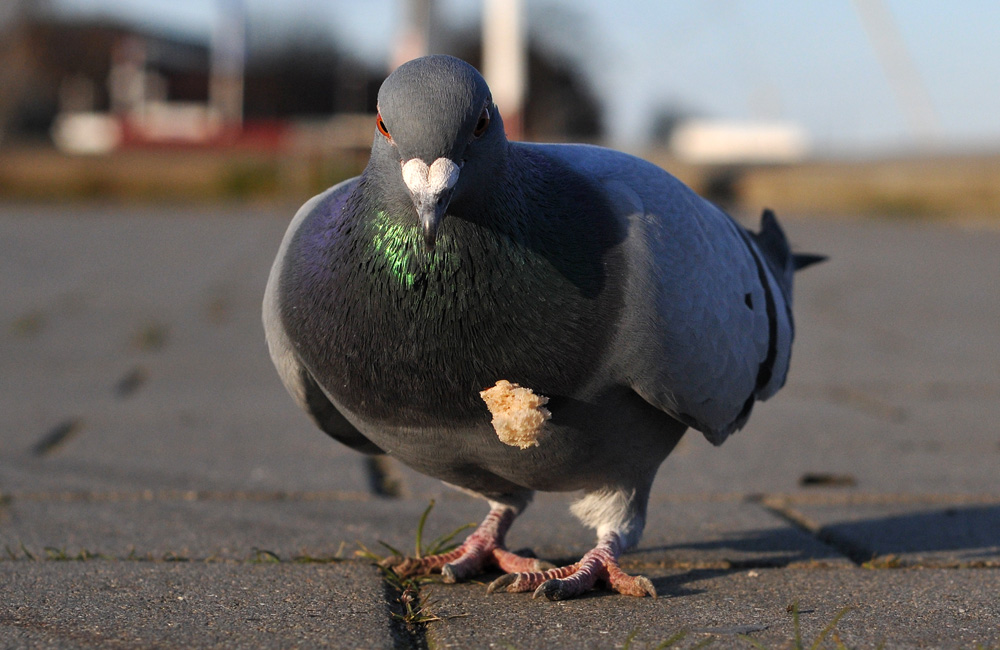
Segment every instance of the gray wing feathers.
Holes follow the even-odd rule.
[[[642,375],[635,377],[633,386],[652,403],[675,404],[671,412],[718,444],[745,423],[755,400],[769,397],[784,383],[791,340],[791,329],[784,298],[767,266],[758,261],[756,251],[742,237],[737,224],[706,202],[695,212],[651,209],[634,233],[651,248],[653,266],[632,269],[636,274],[652,276],[653,309],[659,331],[653,333],[655,354],[647,356]]]
[[[755,400],[769,397],[782,386],[788,367],[792,335],[790,308],[774,271],[752,237],[725,214],[655,165],[603,149],[575,147],[572,156],[564,155],[567,148],[552,146],[549,150],[604,185],[629,232],[625,242],[629,264],[624,312],[615,347],[618,374],[647,401],[703,433],[716,445],[744,424]]]

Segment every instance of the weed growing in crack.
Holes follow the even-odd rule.
[[[25,545],[23,541],[19,542],[19,547],[27,560],[34,561],[38,559]],[[11,549],[11,546],[5,544],[4,547],[7,554],[10,560],[15,561],[19,560],[20,558],[15,550]]]
[[[85,549],[81,549],[75,553],[71,553],[64,547],[45,546],[42,550],[43,556],[29,550],[23,542],[19,542],[19,547],[24,559],[31,561],[79,562],[97,559],[104,560],[112,560],[110,556]],[[16,561],[21,559],[16,550],[5,544],[4,549],[10,561]]]
[[[792,614],[794,634],[791,647],[795,650],[819,650],[828,647],[825,643],[827,637],[832,637],[833,647],[837,650],[849,650],[847,646],[841,641],[835,629],[836,625],[846,614],[855,608],[848,606],[840,610],[834,617],[820,632],[810,645],[806,646],[802,638],[798,602],[789,605],[787,611]],[[766,646],[746,635],[738,636],[760,650],[768,650]],[[880,649],[884,647],[885,642],[883,641],[876,647]]]
[[[400,606],[402,612],[392,612],[392,616],[409,626],[422,625],[432,622],[467,616],[468,614],[449,615],[443,618],[430,612],[428,608],[432,602],[421,599],[420,589],[422,585],[431,582],[440,582],[440,576],[425,574],[401,576],[386,562],[387,556],[381,556],[359,543],[360,550],[356,551],[356,556],[370,560],[378,567],[386,584],[397,594],[396,599]],[[475,524],[467,524],[436,538],[426,545],[424,543],[424,530],[430,513],[435,505],[435,501],[431,500],[419,519],[415,535],[415,558],[446,553],[461,544],[455,541],[456,536]],[[378,544],[385,548],[393,557],[403,557],[403,552],[378,539]]]
[[[429,515],[435,505],[433,498],[423,512],[418,522],[415,537],[414,557],[419,558],[446,553],[458,547],[461,542],[454,541],[456,537],[465,530],[476,527],[474,523],[465,524],[450,532],[436,538],[427,545],[423,545],[424,529]],[[360,543],[361,551],[357,552],[357,556],[373,559],[377,562],[383,562],[387,556],[379,556],[375,554]],[[389,551],[391,555],[398,557],[405,556],[401,551],[381,540],[377,540],[378,544]]]
[[[679,643],[687,637],[689,633],[687,630],[680,630],[654,647],[653,650],[665,650],[674,646]],[[628,635],[623,646],[623,650],[631,650],[633,642],[640,630],[634,630]],[[690,650],[694,650],[706,647],[715,641],[715,637],[708,637],[691,646]]]
[[[881,556],[877,556],[862,564],[862,568],[875,570],[882,569],[891,569],[902,568],[906,566],[902,558],[894,554],[888,554]]]
[[[85,561],[95,559],[110,559],[108,556],[92,552],[86,549],[82,549],[77,553],[73,555],[69,554],[64,548],[48,547],[44,547],[44,551],[46,555],[46,560],[53,561]]]
[[[337,550],[332,556],[314,556],[307,553],[302,553],[293,557],[292,562],[300,564],[332,564],[342,562],[346,560],[343,553],[347,543],[342,541]]]
[[[281,561],[280,557],[275,553],[271,551],[254,547],[248,560],[249,563],[254,564],[280,563]]]
[[[420,589],[423,584],[430,582],[439,582],[438,576],[425,575],[400,576],[392,567],[383,565],[386,556],[379,556],[360,544],[361,550],[357,551],[356,555],[372,561],[379,570],[383,580],[395,595],[395,600],[400,606],[401,612],[391,611],[392,617],[404,623],[408,626],[421,625],[431,622],[443,620],[442,618],[428,612],[429,602],[420,602]],[[383,543],[395,556],[402,554]]]
[[[291,557],[291,562],[297,564],[335,564],[346,560],[343,554],[347,542],[341,542],[337,550],[333,555],[327,556],[316,556],[306,553],[302,553]],[[251,552],[245,561],[251,564],[260,564],[281,563],[287,561],[282,559],[279,554],[273,551],[256,547],[252,547]]]

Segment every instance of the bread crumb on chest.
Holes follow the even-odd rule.
[[[524,449],[538,445],[544,431],[545,422],[551,418],[551,412],[543,406],[549,401],[548,397],[536,394],[531,390],[505,380],[499,380],[496,385],[479,393],[493,417],[492,424],[500,441],[506,444]]]

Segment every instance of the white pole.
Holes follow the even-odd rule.
[[[245,10],[242,0],[217,0],[218,15],[212,40],[210,94],[209,103],[220,115],[225,125],[241,126],[243,119],[244,70],[245,60]]]
[[[407,61],[424,56],[431,53],[431,39],[433,8],[433,0],[406,0],[404,20],[390,63],[390,72]]]
[[[527,73],[527,58],[522,0],[484,0],[483,13],[483,73],[493,93],[493,99],[503,114],[505,130],[511,139],[520,139],[523,135],[523,110],[525,101]]]

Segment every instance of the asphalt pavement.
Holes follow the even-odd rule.
[[[793,647],[795,640],[860,647],[1000,648],[1000,228],[987,222],[784,217],[787,233],[800,250],[829,254],[832,259],[797,276],[797,340],[787,387],[758,408],[748,426],[719,449],[690,432],[659,471],[644,541],[622,561],[627,571],[649,575],[661,597],[638,599],[597,591],[575,601],[549,603],[521,594],[486,594],[484,581],[458,585],[420,583],[406,612],[399,588],[356,551],[413,550],[418,519],[433,499],[425,540],[481,519],[486,504],[412,472],[391,459],[375,464],[320,434],[285,394],[267,356],[258,312],[267,272],[294,207],[66,205],[0,207],[0,648],[264,647],[403,648],[598,648]],[[543,494],[515,524],[507,541],[549,560],[570,562],[589,549],[594,537],[567,512],[573,495]]]

